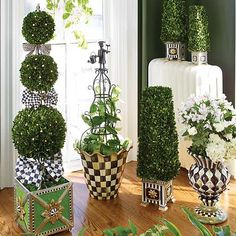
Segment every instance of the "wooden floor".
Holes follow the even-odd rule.
[[[199,203],[198,196],[190,186],[188,182],[187,174],[186,170],[181,170],[181,172],[174,182],[174,193],[176,200],[175,204],[170,203],[168,211],[163,213],[159,211],[157,206],[151,205],[144,207],[140,205],[141,201],[141,184],[140,179],[136,177],[136,162],[131,162],[126,165],[124,176],[118,198],[108,201],[99,201],[89,198],[88,192],[84,181],[83,174],[79,172],[73,173],[68,178],[74,182],[74,220],[75,226],[71,232],[67,232],[56,234],[58,236],[67,236],[71,235],[75,236],[79,229],[84,225],[88,226],[89,230],[86,235],[102,235],[102,230],[119,225],[126,226],[129,218],[137,225],[139,233],[143,232],[150,227],[158,222],[158,217],[163,217],[171,221],[181,229],[183,236],[196,236],[200,235],[186,218],[179,207],[182,206],[193,207]],[[0,236],[20,235],[21,232],[13,221],[13,189],[5,189],[0,191]],[[236,181],[232,180],[229,186],[229,190],[222,194],[221,199],[221,204],[228,213],[229,215],[228,221],[224,224],[230,224],[233,231],[236,231]]]

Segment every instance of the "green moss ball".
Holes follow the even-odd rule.
[[[60,112],[56,109],[51,107],[41,106],[37,109],[27,108],[19,112],[15,118],[13,122],[12,132],[13,142],[15,147],[20,155],[35,159],[42,158],[47,158],[52,156],[61,150],[64,144],[65,138],[66,129],[66,125],[63,117]]]
[[[24,86],[30,90],[37,91],[46,91],[46,92],[50,90],[56,81],[58,77],[58,74],[57,65],[51,56],[45,55],[33,55],[26,57],[26,58],[22,63],[20,70],[21,81]]]
[[[28,43],[32,44],[43,44],[47,42],[52,39],[55,29],[55,24],[53,18],[48,14],[44,11],[33,11],[35,12],[31,12],[24,18],[23,22],[22,33]]]

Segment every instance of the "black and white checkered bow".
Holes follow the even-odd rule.
[[[49,92],[46,93],[34,92],[27,89],[23,91],[22,99],[22,103],[27,107],[25,108],[32,108],[32,107],[36,108],[40,106],[41,105],[45,105],[49,107],[49,106],[56,105],[58,101],[58,95],[53,87]]]
[[[32,158],[28,158],[23,156],[19,156],[17,160],[15,169],[16,173],[16,176],[19,181],[24,184],[33,184],[37,187],[40,187],[42,180],[43,182],[43,177],[42,164],[45,171],[45,175],[50,178],[51,178],[57,182],[61,178],[64,173],[64,169],[62,163],[62,156],[60,152],[56,154],[55,154],[53,158],[44,160],[43,164],[39,163],[39,161]]]

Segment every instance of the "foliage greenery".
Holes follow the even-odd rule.
[[[197,229],[202,236],[236,236],[236,232],[232,232],[229,225],[223,226],[218,227],[214,226],[212,228],[213,233],[210,232],[207,227],[204,226],[188,208],[184,207],[182,209],[183,211],[187,216],[189,220]],[[162,223],[154,226],[149,229],[144,233],[140,234],[140,236],[165,236],[169,235],[178,236],[183,236],[180,229],[175,225],[171,222],[165,219],[161,218],[158,220]],[[119,226],[111,229],[105,230],[104,231],[104,235],[107,236],[137,236],[137,228],[129,219],[129,226],[127,227]],[[86,228],[82,228],[79,233],[78,236],[83,236],[86,231]]]
[[[186,5],[185,0],[164,0],[163,5],[162,23],[161,34],[161,39],[164,43],[167,42],[185,42],[186,40],[187,29],[186,28],[186,9],[185,11]]]
[[[15,147],[20,155],[30,158],[38,159],[41,158],[41,159],[50,157],[59,152],[63,145],[65,140],[65,136],[66,128],[65,122],[61,114],[57,109],[51,107],[41,106],[37,109],[31,108],[27,108],[20,111],[15,118],[13,122],[12,134],[13,140]]]
[[[205,52],[209,51],[210,47],[210,37],[208,29],[208,21],[205,7],[200,5],[193,5],[195,6],[190,6],[189,11],[189,24],[188,45],[188,50],[192,52]]]
[[[54,61],[52,57],[47,55],[32,55],[27,57],[26,57],[24,61],[22,63],[20,70],[21,81],[24,86],[30,90],[37,91],[44,91],[48,92],[51,89],[58,77],[57,65]]]
[[[65,22],[65,25],[64,23],[66,29],[71,28],[72,28],[72,32],[74,36],[74,37],[78,43],[78,46],[83,48],[87,48],[87,41],[85,37],[85,36],[81,30],[79,30],[80,23],[83,22],[87,24],[89,20],[89,18],[93,13],[92,9],[89,5],[89,0],[46,0],[47,2],[47,8],[54,16],[59,9],[62,4],[63,6],[63,13],[62,18]]]
[[[55,26],[53,18],[48,14],[44,11],[33,11],[35,12],[31,12],[25,17],[23,22],[22,33],[28,43],[32,44],[43,44],[47,42],[52,39],[55,30]]]
[[[168,181],[174,178],[179,173],[180,163],[178,157],[178,138],[175,124],[175,120],[173,108],[172,93],[171,88],[159,86],[157,87],[149,87],[143,92],[141,102],[139,125],[140,128],[139,133],[139,147],[138,160],[137,175],[145,179]]]
[[[87,153],[91,154],[95,152],[98,152],[104,155],[111,155],[112,153],[120,151],[122,148],[127,150],[129,143],[129,139],[122,140],[117,132],[121,129],[116,128],[116,124],[120,119],[117,113],[116,105],[119,100],[120,92],[120,88],[116,86],[111,89],[111,96],[105,99],[100,99],[96,100],[91,104],[89,112],[82,115],[82,118],[86,124],[90,127],[88,132],[86,132],[85,137],[83,137],[81,141],[78,141],[75,145],[75,149],[79,151],[80,150],[86,151]],[[97,88],[97,93],[99,89],[101,89]]]

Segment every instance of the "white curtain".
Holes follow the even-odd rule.
[[[12,122],[16,114],[19,109],[20,90],[19,81],[19,72],[18,72],[20,63],[19,48],[21,45],[21,39],[20,35],[22,18],[21,13],[23,13],[23,0],[18,1],[12,0],[6,1],[1,1],[1,71],[1,102],[0,106],[1,118],[1,124],[0,128],[1,132],[0,161],[0,189],[6,187],[10,187],[13,185],[14,169],[14,165],[16,157],[16,153],[13,147],[11,136],[11,132]]]
[[[122,130],[121,132],[123,136],[131,138],[133,142],[133,148],[128,156],[128,160],[137,160],[137,104],[138,79],[137,78],[137,60],[138,56],[137,47],[138,36],[137,32],[138,20],[138,0],[104,0],[105,4],[105,31],[106,39],[111,45],[111,54],[109,55],[110,71],[110,76],[112,83],[119,85],[121,89],[121,99],[122,101],[120,105],[122,118],[121,123]]]

